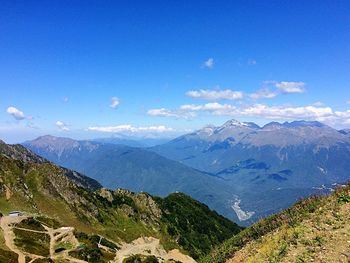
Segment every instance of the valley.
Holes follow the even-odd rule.
[[[82,0],[52,1],[4,0],[0,4],[0,263],[350,263],[350,0],[297,1],[293,0],[175,1],[114,1]]]
[[[130,147],[125,145],[108,143],[108,140],[90,141],[82,141],[46,135],[22,144],[37,154],[57,164],[87,175],[101,183],[104,187],[111,188],[121,187],[136,192],[144,191],[159,196],[165,196],[176,191],[183,192],[204,203],[221,214],[241,225],[247,226],[262,218],[280,211],[302,198],[315,194],[327,194],[335,187],[348,181],[347,173],[350,168],[350,139],[345,131],[339,131],[317,121],[272,122],[261,127],[254,123],[230,120],[220,126],[209,125],[192,133],[183,135],[163,144],[147,148]],[[235,195],[240,197],[240,210],[234,209]],[[241,214],[236,211],[249,211],[249,216]]]
[[[237,197],[236,197],[232,206],[232,208],[235,212],[237,216],[240,221],[244,221],[247,220],[254,215],[255,212],[253,212],[243,211],[239,205],[240,205],[241,200]]]
[[[152,148],[141,148],[95,141],[82,141],[50,136],[44,136],[22,144],[26,147],[0,143],[0,211],[5,215],[1,219],[3,239],[0,251],[14,262],[115,262],[119,263],[138,262],[180,262],[184,263],[205,262],[264,262],[266,258],[275,258],[281,238],[290,240],[290,231],[300,231],[288,222],[280,221],[284,214],[311,200],[332,200],[341,193],[348,198],[346,179],[347,160],[350,148],[349,140],[344,133],[318,123],[301,122],[266,126],[276,139],[275,130],[277,125],[279,136],[288,136],[283,145],[276,141],[266,141],[266,131],[254,124],[230,121],[219,127],[210,127]],[[262,228],[266,236],[264,243],[274,242],[267,251],[255,244],[255,236],[250,236],[252,230]],[[314,212],[303,206],[306,210],[305,218],[293,215],[290,220],[297,220],[300,229],[306,229],[308,216],[314,216]],[[191,158],[179,159],[172,156],[162,156],[163,146],[170,153],[182,154],[191,151]],[[307,144],[294,134],[322,133]],[[250,136],[257,136],[261,132],[264,139],[254,139],[259,144],[243,142]],[[336,168],[329,166],[336,156],[343,158]],[[285,243],[291,254],[300,254],[291,243]],[[5,216],[11,211],[24,211],[19,217]],[[283,252],[277,259],[287,258],[292,256]],[[263,226],[276,218],[277,225]],[[288,231],[281,236],[275,236],[275,231]],[[276,215],[272,215],[294,204],[298,204]],[[347,226],[342,223],[339,228],[346,232]],[[316,194],[320,197],[300,200]],[[202,162],[204,166],[195,166],[195,162]],[[334,233],[335,238],[340,241],[339,233]],[[301,258],[309,258],[303,251]],[[306,244],[302,243],[300,249],[305,249]],[[331,207],[332,212],[339,207]],[[235,223],[223,216],[233,219]],[[290,227],[294,230],[283,230]]]

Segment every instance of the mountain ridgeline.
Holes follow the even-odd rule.
[[[319,122],[299,121],[281,123],[273,122],[261,127],[254,123],[231,120],[220,126],[207,126],[195,132],[178,137],[169,142],[146,149],[91,141],[77,141],[72,139],[49,136],[40,137],[23,145],[43,157],[58,164],[85,174],[100,182],[104,187],[113,188],[120,187],[136,191],[144,191],[163,196],[179,190],[203,202],[223,215],[242,225],[247,225],[289,206],[301,198],[317,193],[328,193],[333,188],[349,179],[350,161],[350,138],[348,129],[339,131]]]
[[[276,212],[290,205],[300,198],[314,193],[327,192],[336,185],[349,181],[350,159],[350,140],[349,133],[345,130],[339,131],[319,122],[299,121],[282,123],[272,122],[261,127],[253,123],[243,123],[232,120],[219,127],[209,126],[195,132],[181,136],[165,144],[153,147],[152,150],[163,156],[180,162],[190,167],[209,173],[222,179],[228,185],[235,194],[235,203],[233,207],[242,222],[255,221],[260,218]]]
[[[10,145],[0,142],[0,212],[5,215],[14,210],[21,211],[27,215],[19,229],[13,229],[14,242],[17,247],[17,252],[11,251],[7,245],[9,241],[1,236],[9,233],[0,232],[0,254],[15,260],[3,262],[18,262],[14,259],[19,255],[25,256],[29,259],[46,258],[51,260],[65,256],[72,257],[90,262],[108,262],[107,258],[115,258],[124,245],[128,248],[128,243],[138,238],[148,237],[146,244],[154,239],[159,240],[162,247],[168,251],[175,249],[179,249],[196,259],[208,253],[213,245],[218,245],[228,238],[242,230],[237,225],[213,211],[203,204],[182,193],[176,193],[164,198],[154,197],[146,193],[134,193],[123,189],[111,190],[103,188],[94,180],[73,171],[58,166],[34,154],[20,145]],[[64,242],[53,251],[42,244],[47,238],[30,240],[22,228],[34,229],[39,237],[43,231],[55,226],[66,226],[57,230],[68,236],[69,227],[74,228],[69,247],[63,246]],[[7,231],[13,224],[6,225],[4,217],[2,223],[3,231]],[[157,257],[167,256],[166,251]],[[65,250],[69,251],[69,256],[61,251]],[[149,255],[153,254],[148,249],[145,253]],[[106,250],[106,245],[113,248]],[[0,256],[0,263],[5,258]],[[102,247],[101,240],[106,243]],[[85,244],[82,248],[81,242]]]

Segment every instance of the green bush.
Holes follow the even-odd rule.
[[[168,234],[178,240],[178,244],[182,246],[185,250],[189,252],[192,257],[196,259],[210,252],[212,248],[241,231],[241,227],[220,215],[214,211],[210,210],[207,206],[182,193],[174,193],[163,199],[159,198],[155,198],[155,199],[163,211],[162,219],[167,226],[167,230]]]
[[[159,263],[157,257],[153,256],[148,256],[135,255],[128,257],[129,258],[123,260],[123,263]]]
[[[343,194],[339,196],[338,199],[338,203],[340,204],[344,204],[350,202],[350,195]]]

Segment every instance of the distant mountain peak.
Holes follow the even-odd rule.
[[[273,122],[268,123],[262,127],[264,128],[262,129],[269,130],[273,129],[290,128],[311,127],[319,127],[317,128],[327,127],[327,125],[317,121],[312,121],[298,120],[300,121],[283,122],[285,123]]]
[[[244,124],[248,127],[258,129],[262,128],[260,126],[253,122],[244,122]]]
[[[278,122],[273,121],[273,122],[268,123],[263,126],[262,128],[265,130],[271,130],[280,129],[284,127],[284,125]]]
[[[284,121],[283,126],[291,128],[298,127],[324,127],[328,126],[322,123],[317,121],[312,121],[298,120],[300,121],[285,122]]]
[[[64,141],[62,140],[67,141],[74,141],[73,139],[64,137],[58,137],[51,135],[42,135],[44,136],[40,136],[33,140],[34,141]]]
[[[252,122],[241,122],[237,120],[233,119],[232,119],[228,121],[223,124],[220,128],[233,127],[242,127],[257,128],[261,128],[258,125]]]
[[[74,140],[74,139],[62,137],[57,137],[50,135],[45,135],[37,138],[31,141],[27,141],[22,144],[27,147],[30,146],[34,148],[46,148],[53,152],[61,152],[67,149],[72,149],[78,147],[79,147],[79,141]]]
[[[233,119],[226,121],[221,127],[237,126],[247,126],[244,123],[239,121],[235,119]]]

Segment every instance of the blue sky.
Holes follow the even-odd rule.
[[[219,125],[232,117],[242,121],[254,121],[261,125],[270,121],[288,121],[296,119],[320,120],[337,128],[350,127],[350,1],[240,1],[2,1],[0,15],[0,138],[8,142],[19,142],[44,134],[50,134],[80,138],[106,137],[118,132],[139,136],[173,136],[210,124]]]

